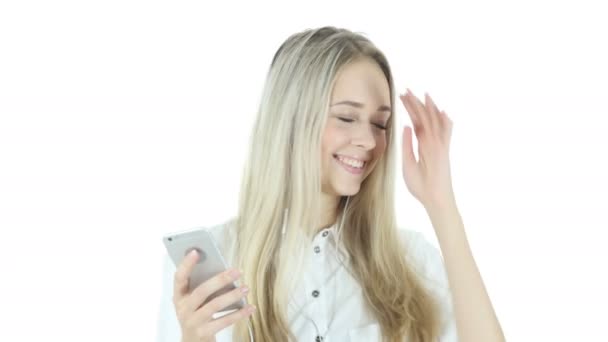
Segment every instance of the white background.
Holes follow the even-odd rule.
[[[307,28],[332,25],[365,33],[385,52],[393,68],[398,94],[410,87],[418,97],[428,91],[455,122],[451,154],[455,190],[473,252],[506,335],[509,341],[605,340],[606,306],[607,180],[606,93],[608,89],[607,14],[600,1],[468,3],[401,2],[368,1],[364,3],[307,1],[289,3],[208,1],[3,1],[0,5],[0,271],[0,341],[153,341],[159,304],[163,233],[224,221],[235,213],[241,172],[247,140],[270,61],[277,48],[289,35]],[[429,219],[399,178],[398,196],[399,220],[403,226],[422,231],[436,244]],[[400,126],[411,123],[399,101],[397,113]]]

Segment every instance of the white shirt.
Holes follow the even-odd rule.
[[[319,232],[314,238],[310,247],[308,268],[303,273],[302,280],[289,304],[288,315],[291,330],[299,341],[317,342],[317,328],[323,337],[322,342],[360,342],[381,341],[381,332],[380,325],[367,309],[362,290],[359,284],[339,262],[335,253],[335,238],[336,224]],[[457,333],[452,307],[452,301],[442,257],[438,249],[429,243],[423,235],[417,231],[401,229],[400,235],[412,256],[415,268],[423,277],[424,283],[440,301],[442,326],[439,342],[457,342]],[[176,268],[167,255],[165,259],[163,271],[163,281],[157,342],[180,342],[181,332],[172,301],[174,275]],[[233,244],[233,231],[225,224],[221,224],[209,228],[229,266],[234,255]],[[232,342],[232,327],[227,327],[216,335],[216,342]],[[348,264],[346,253],[342,252],[344,264]]]

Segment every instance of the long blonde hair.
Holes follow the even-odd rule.
[[[384,341],[432,341],[439,335],[437,304],[407,262],[399,237],[394,208],[394,172],[396,159],[395,102],[393,79],[387,59],[370,40],[361,34],[334,27],[322,27],[293,34],[280,46],[271,63],[250,140],[249,151],[242,177],[238,215],[232,222],[236,233],[234,266],[244,271],[241,281],[251,288],[247,301],[258,308],[251,320],[255,342],[295,340],[287,320],[288,296],[298,280],[296,270],[301,269],[306,246],[302,241],[303,236],[311,239],[320,225],[321,167],[321,138],[337,73],[347,64],[361,58],[368,58],[376,62],[383,71],[389,84],[392,113],[386,131],[387,149],[369,176],[364,180],[358,193],[351,197],[345,216],[342,240],[350,256],[350,267],[361,286],[369,309],[380,323]],[[234,341],[248,341],[247,321],[235,324]],[[283,223],[283,214],[287,207],[290,213]],[[283,236],[283,224],[288,228]],[[343,197],[339,209],[343,208]]]

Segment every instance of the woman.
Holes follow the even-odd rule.
[[[436,232],[443,256],[417,232],[397,228],[394,207],[394,174],[398,132],[395,126],[393,77],[385,56],[365,36],[343,29],[325,27],[294,34],[285,41],[275,55],[270,68],[252,135],[242,185],[237,218],[211,228],[228,262],[243,274],[222,273],[188,293],[188,276],[198,257],[195,253],[186,257],[179,266],[166,272],[173,289],[166,292],[160,338],[184,341],[392,341],[504,341],[502,332],[468,246],[452,188],[448,155],[452,122],[443,111],[439,111],[427,94],[424,104],[408,91],[400,99],[411,117],[419,144],[419,162],[415,159],[412,146],[412,128],[403,129],[403,178],[408,190],[424,205]],[[241,287],[201,306],[206,297],[237,278]],[[244,309],[221,316],[216,311],[243,298],[249,303]]]

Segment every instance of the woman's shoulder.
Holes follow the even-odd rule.
[[[440,306],[442,318],[442,324],[440,341],[457,341],[455,318],[453,310],[453,303],[446,270],[443,257],[439,248],[434,244],[422,232],[406,229],[400,229],[400,237],[404,247],[407,260],[423,281],[425,286],[430,290],[437,299]]]
[[[421,232],[411,229],[401,228],[399,231],[400,238],[404,248],[406,257],[411,266],[415,268],[418,274],[434,287],[446,288],[447,284],[447,276],[443,258],[439,248],[431,242],[431,239]]]
[[[219,242],[226,239],[231,233],[231,229],[234,225],[234,220],[232,219],[227,220],[204,227],[208,231],[209,231],[215,240]]]
[[[206,230],[211,234],[224,258],[228,264],[231,264],[233,258],[234,246],[236,239],[236,229],[235,225],[236,219],[231,217],[230,219],[205,227]]]
[[[411,229],[405,228],[399,228],[399,236],[404,246],[408,251],[417,255],[421,257],[427,258],[437,253],[439,253],[439,249],[432,244],[430,240],[426,235],[419,231]]]

